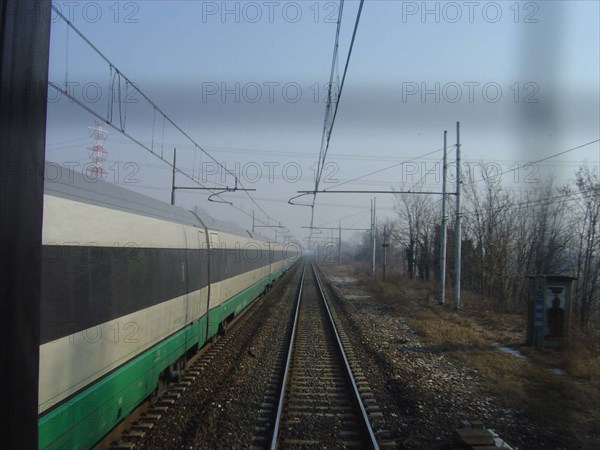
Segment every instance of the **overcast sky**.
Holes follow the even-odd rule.
[[[449,145],[455,144],[455,123],[460,120],[463,157],[475,170],[478,163],[503,171],[520,168],[501,177],[506,189],[526,190],[552,175],[560,184],[567,181],[581,162],[600,165],[600,146],[596,143],[530,168],[524,164],[598,139],[600,118],[599,5],[598,1],[478,2],[411,2],[366,0],[331,141],[322,189],[401,162],[407,163],[345,185],[339,189],[383,190],[424,180],[423,189],[441,190],[439,171],[434,169],[441,156],[443,130],[448,130]],[[109,1],[105,2],[54,2],[67,18],[196,143],[237,174],[264,211],[283,224],[298,238],[306,237],[310,209],[286,204],[296,191],[313,189],[315,163],[319,152],[339,2],[293,2]],[[123,107],[113,104],[112,121],[167,160],[178,147],[178,166],[207,186],[233,185],[233,178],[214,173],[217,167],[167,122],[145,100],[122,82]],[[102,117],[107,118],[111,80],[109,65],[53,14],[50,80],[64,87],[66,81],[75,97]],[[167,202],[170,198],[170,168],[117,131],[109,128],[106,143],[108,180]],[[63,164],[86,164],[90,160],[86,148],[94,144],[87,129],[94,124],[94,116],[50,87],[46,159]],[[341,217],[343,226],[368,227],[370,195],[325,194],[318,197],[314,224],[336,225]],[[198,205],[212,215],[251,228],[251,218],[228,206],[207,202],[205,192],[178,191],[176,204],[188,208]],[[343,71],[359,2],[344,2],[339,55],[339,77]],[[244,211],[264,221],[264,216],[243,192],[223,195]],[[378,219],[393,216],[391,195],[377,195]],[[177,185],[194,185],[179,175]],[[271,238],[275,232],[263,230]]]

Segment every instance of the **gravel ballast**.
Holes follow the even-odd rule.
[[[560,434],[547,429],[541,430],[531,423],[526,413],[505,407],[500,399],[496,399],[485,388],[482,377],[477,371],[446,355],[442,349],[424,344],[408,325],[406,320],[391,307],[379,302],[371,295],[367,286],[362,285],[350,275],[333,274],[324,267],[332,286],[330,298],[347,333],[350,337],[355,353],[382,410],[392,437],[400,448],[421,449],[429,448],[436,449],[454,448],[452,435],[460,420],[477,420],[493,430],[512,447],[524,449],[545,448],[559,449],[573,448]]]

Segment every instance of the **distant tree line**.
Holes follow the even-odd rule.
[[[521,192],[508,191],[488,177],[479,182],[464,182],[463,187],[462,228],[462,287],[488,298],[501,310],[511,311],[523,308],[528,300],[528,286],[527,275],[544,274],[559,274],[577,277],[572,303],[577,325],[582,329],[588,328],[592,318],[599,319],[600,311],[600,181],[598,170],[583,166],[577,170],[574,181],[556,188],[551,182],[533,186]],[[410,277],[425,280],[439,280],[439,265],[441,210],[441,197],[398,193],[395,197],[395,219],[385,222],[391,233],[391,244],[388,256],[388,266],[399,269]],[[454,196],[449,196],[447,202],[447,281],[449,286],[454,283],[454,225],[455,219]],[[365,236],[355,254],[356,259],[369,261],[370,238]],[[378,223],[377,246],[380,251],[384,223]]]

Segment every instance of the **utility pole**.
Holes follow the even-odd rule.
[[[373,236],[373,201],[371,198],[370,205],[370,236],[369,236],[371,248],[373,245],[372,246]],[[373,272],[373,267],[372,270]]]
[[[383,246],[383,279],[384,283],[386,280],[386,276],[387,256],[387,248],[389,245],[389,236],[387,230],[387,226],[388,225],[384,224],[383,239],[382,248]]]
[[[173,158],[172,175],[172,180],[171,201],[171,205],[175,205],[175,187],[176,167],[176,148],[174,148]]]
[[[374,275],[375,271],[376,261],[376,197],[372,201],[372,274]]]
[[[461,184],[460,151],[460,123],[457,121],[456,128],[457,137],[456,152],[456,207],[455,230],[455,275],[454,298],[454,309],[456,310],[460,309],[461,303],[460,297],[461,283],[461,203]]]
[[[338,240],[338,264],[342,265],[341,264],[341,240],[342,232],[341,225],[341,221],[339,221]]]
[[[445,289],[446,267],[446,234],[447,230],[446,206],[446,188],[447,166],[447,132],[445,129],[444,134],[444,146],[442,180],[442,201],[441,218],[440,241],[440,259],[439,304],[443,305],[445,301]]]
[[[255,228],[255,212],[253,209],[252,214],[252,231],[254,234]]]

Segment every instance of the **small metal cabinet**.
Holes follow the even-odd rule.
[[[530,275],[529,280],[529,291],[527,333],[527,345],[539,347],[557,347],[561,346],[565,338],[569,336],[571,320],[571,298],[573,282],[577,278],[561,275]]]

